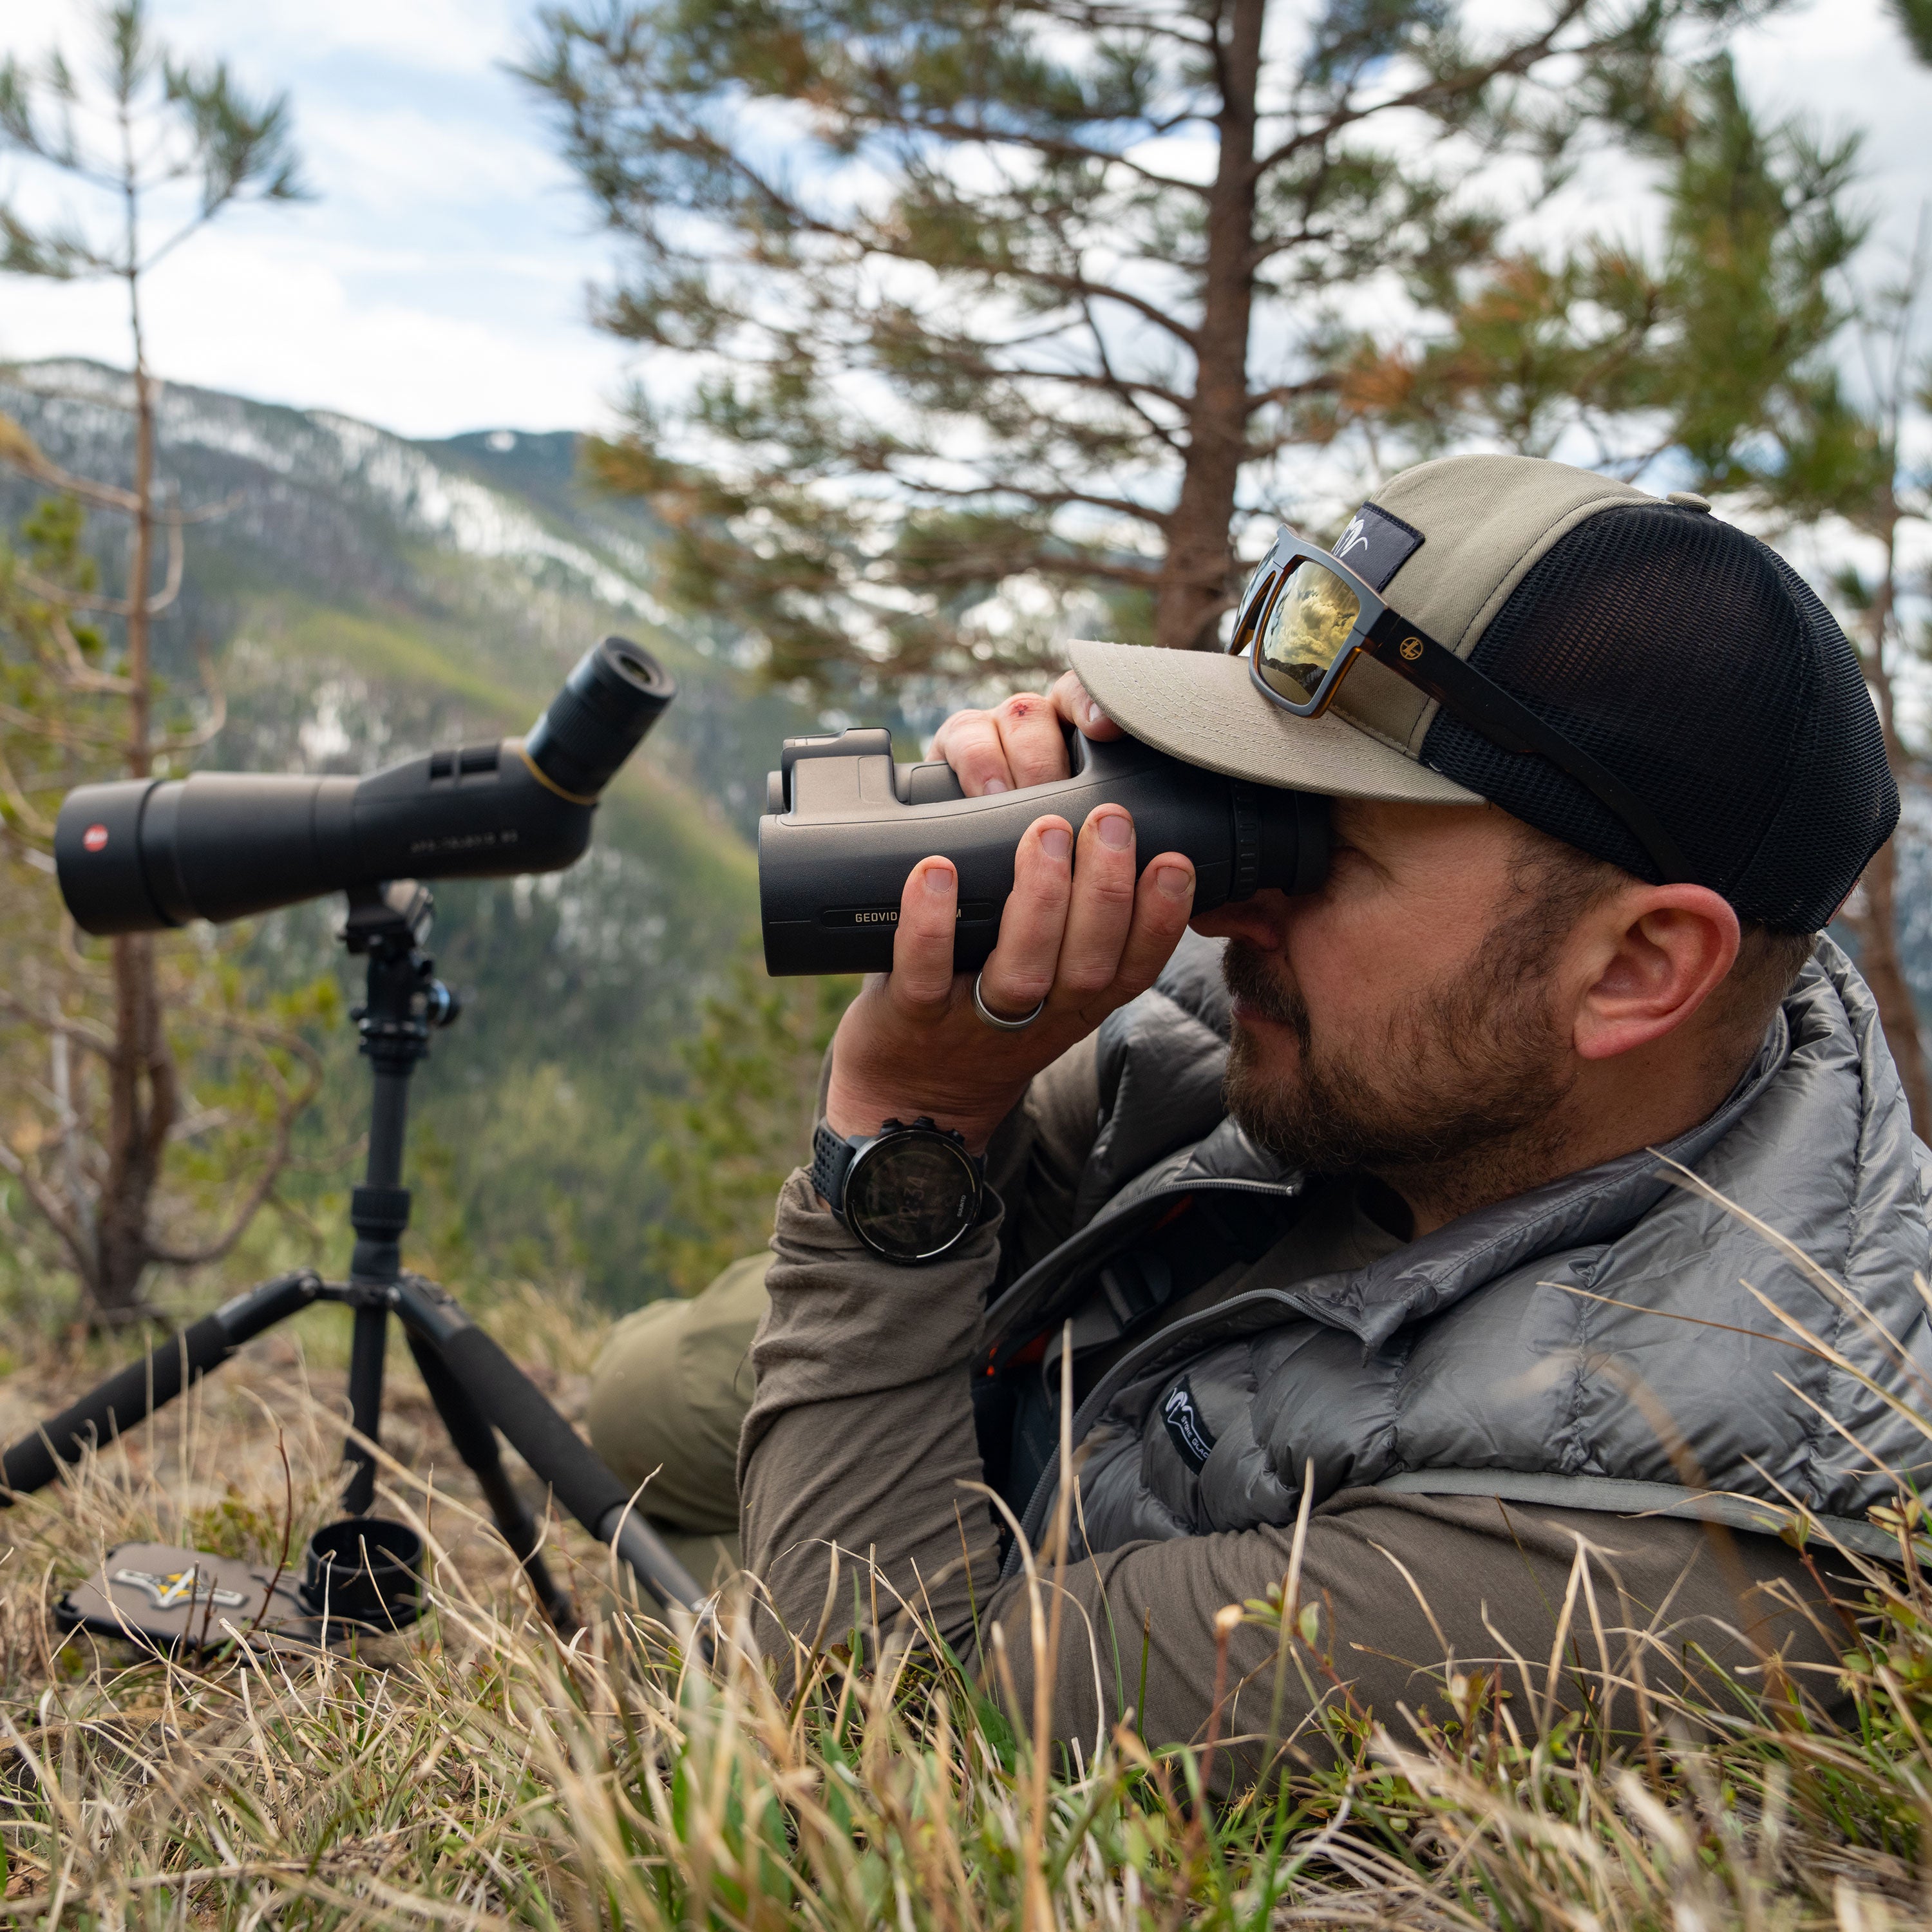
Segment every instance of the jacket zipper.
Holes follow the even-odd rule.
[[[1156,1330],[1115,1364],[1075,1412],[1070,1447],[1076,1448],[1091,1426],[1101,1405],[1130,1378],[1130,1373],[1155,1347],[1224,1317],[1234,1309],[1270,1300],[1287,1304],[1288,1297],[1279,1290],[1256,1290]],[[1204,1179],[1185,1186],[1178,1183],[1155,1191],[1134,1205],[1136,1209],[1173,1197],[1208,1192],[1244,1192],[1292,1198],[1301,1191],[1301,1183],[1272,1183],[1230,1179]],[[1059,1468],[1057,1456],[1042,1472],[1020,1518],[1022,1532],[1031,1544],[1036,1533],[1036,1514]],[[1017,1540],[1003,1564],[1002,1579],[1018,1574],[1020,1567]],[[1044,1268],[1051,1255],[1036,1265]]]
[[[1188,1183],[1174,1182],[1155,1190],[1110,1220],[1096,1219],[1036,1263],[1006,1290],[1002,1301],[1018,1292],[1029,1276],[1041,1271],[1074,1241],[1084,1241],[1097,1230],[1112,1228],[1114,1221],[1124,1221],[1147,1208],[1170,1204],[1176,1199],[1207,1192],[1249,1193],[1270,1196],[1285,1199],[1293,1199],[1303,1191],[1303,1181],[1268,1182],[1229,1178],[1205,1178]],[[1106,1243],[1095,1240],[1092,1244],[1096,1250],[1105,1249]],[[1008,1331],[1018,1324],[1008,1323]]]

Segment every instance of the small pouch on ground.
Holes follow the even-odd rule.
[[[294,1573],[276,1578],[274,1569],[187,1548],[151,1543],[127,1543],[110,1550],[100,1569],[56,1605],[56,1618],[65,1630],[82,1628],[104,1636],[122,1637],[164,1652],[212,1650],[243,1636],[312,1645],[320,1639],[320,1626],[302,1604]]]
[[[177,1546],[130,1542],[110,1550],[100,1570],[56,1605],[56,1618],[64,1630],[82,1628],[167,1652],[212,1651],[236,1640],[312,1647],[343,1643],[356,1635],[399,1631],[421,1616],[422,1538],[406,1526],[374,1517],[359,1517],[326,1525],[312,1538],[300,1567],[283,1571]]]

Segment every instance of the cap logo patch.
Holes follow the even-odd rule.
[[[1424,541],[1423,534],[1373,503],[1364,503],[1332,548],[1330,554],[1347,564],[1378,592],[1382,590]]]

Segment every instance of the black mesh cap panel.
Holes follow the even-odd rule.
[[[1881,730],[1852,646],[1814,592],[1768,547],[1705,512],[1659,502],[1600,511],[1565,535],[1529,570],[1475,645],[1468,660],[1597,758],[1645,798],[1681,847],[1698,880],[1724,895],[1743,917],[1795,932],[1822,928],[1898,820],[1898,796],[1885,760]],[[1654,881],[1657,870],[1629,831],[1582,786],[1538,756],[1506,753],[1445,711],[1438,712],[1422,746],[1422,760],[1553,836]]]

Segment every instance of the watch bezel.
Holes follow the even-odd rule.
[[[957,1133],[925,1122],[892,1124],[856,1150],[846,1168],[841,1186],[842,1218],[850,1232],[872,1252],[899,1265],[917,1265],[939,1258],[959,1244],[977,1222],[984,1190],[980,1167]],[[970,1182],[972,1206],[955,1231],[937,1246],[915,1252],[902,1252],[884,1244],[864,1224],[864,1216],[855,1210],[855,1198],[862,1170],[876,1157],[887,1157],[914,1138],[939,1143],[956,1160]]]

